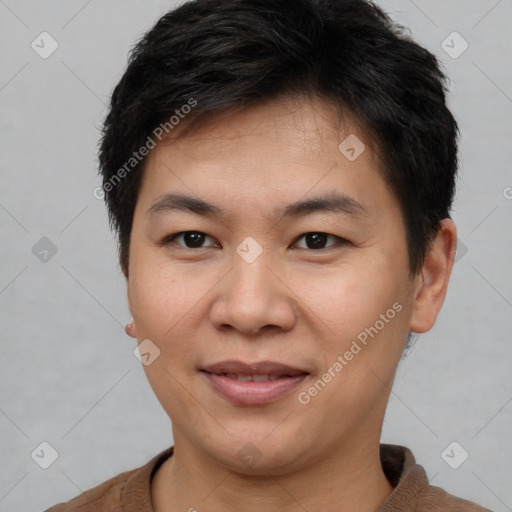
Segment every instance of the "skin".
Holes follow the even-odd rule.
[[[159,348],[160,356],[144,368],[155,394],[172,421],[175,454],[160,467],[152,483],[152,503],[157,512],[196,510],[210,512],[239,510],[241,502],[245,511],[375,511],[393,491],[380,466],[379,445],[383,418],[394,376],[409,332],[425,332],[432,327],[444,299],[455,252],[456,230],[452,221],[445,219],[419,274],[410,277],[404,225],[399,206],[382,178],[379,161],[367,136],[347,116],[344,130],[335,121],[332,106],[319,98],[304,100],[288,98],[249,108],[229,117],[216,117],[195,132],[156,147],[149,156],[134,216],[127,281],[128,303],[134,319],[131,334],[141,342],[147,338]],[[270,404],[253,406],[234,405],[215,393],[198,368],[227,359],[279,361],[311,372],[298,389]],[[397,302],[402,308],[307,405],[299,402],[297,394],[310,388],[350,347],[353,340]],[[357,216],[339,211],[317,211],[294,217],[270,214],[297,201],[335,193],[344,194],[364,206]],[[174,210],[151,215],[147,211],[166,193],[181,194],[212,203],[225,212],[221,217]],[[366,150],[352,163],[338,149],[338,144],[351,132],[366,144]],[[248,264],[235,250],[250,235],[264,250],[254,262]],[[187,248],[185,237],[170,239],[170,235],[192,230],[207,234],[202,248]],[[262,457],[250,468],[236,454],[250,442]],[[312,232],[328,233],[324,249],[311,249],[303,235]]]

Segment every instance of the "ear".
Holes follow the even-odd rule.
[[[444,219],[438,232],[427,254],[421,271],[416,277],[416,283],[414,291],[414,301],[411,319],[410,330],[417,333],[426,332],[432,328],[446,296],[448,284],[455,258],[457,239],[457,233],[455,225],[451,219]]]

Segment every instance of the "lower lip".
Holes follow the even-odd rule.
[[[201,371],[216,391],[225,398],[236,405],[257,405],[266,404],[276,400],[290,392],[297,387],[307,377],[307,373],[291,377],[282,377],[278,379],[270,381],[240,381],[229,378],[225,376],[213,374],[203,371]]]

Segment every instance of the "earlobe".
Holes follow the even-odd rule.
[[[133,320],[132,321],[127,324],[126,323],[125,330],[126,334],[131,337],[133,338],[137,338],[135,324]]]
[[[414,292],[414,301],[410,327],[411,331],[418,333],[426,332],[432,328],[444,301],[455,257],[457,236],[455,225],[451,219],[444,219],[438,232],[427,254],[420,274],[416,277],[417,283]]]

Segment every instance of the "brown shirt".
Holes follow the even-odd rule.
[[[424,469],[416,463],[412,453],[406,448],[400,446],[381,444],[381,460],[384,472],[394,490],[376,512],[491,512],[469,501],[457,498],[436,487],[430,486]],[[153,476],[164,461],[173,454],[173,446],[157,455],[140,468],[122,473],[83,493],[66,503],[57,504],[44,512],[153,512],[151,501],[151,481]]]

